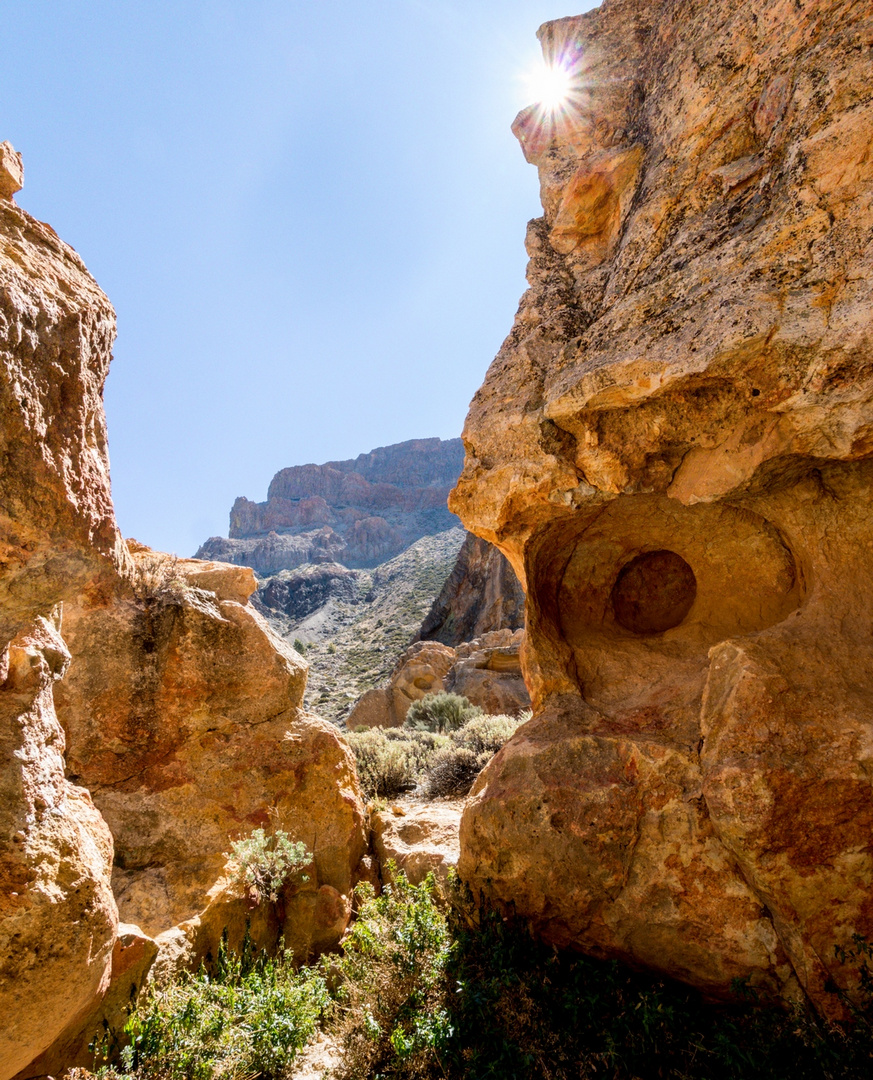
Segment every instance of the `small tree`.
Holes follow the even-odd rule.
[[[435,694],[428,694],[410,706],[406,716],[405,725],[413,729],[435,732],[440,734],[457,729],[475,717],[482,715],[482,709],[472,705],[466,697],[442,691]]]

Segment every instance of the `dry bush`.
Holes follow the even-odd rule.
[[[428,798],[460,797],[468,793],[480,772],[517,729],[531,715],[525,712],[519,719],[505,714],[476,716],[459,729],[450,733],[450,743],[435,753],[427,767],[422,787]]]
[[[136,558],[132,582],[134,594],[142,603],[180,604],[191,587],[178,565],[178,558],[160,553],[153,553]]]
[[[422,773],[437,750],[447,743],[447,739],[424,731],[374,728],[347,734],[346,738],[355,756],[359,780],[366,798],[390,798],[415,787]]]

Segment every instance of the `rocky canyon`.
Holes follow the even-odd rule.
[[[14,203],[24,177],[20,158],[8,143],[0,145],[0,400],[3,465],[0,477],[0,743],[3,747],[0,852],[0,1077],[43,1075],[80,1062],[97,1019],[126,1001],[152,963],[192,963],[215,946],[226,925],[239,937],[247,917],[262,942],[282,934],[301,957],[337,943],[350,917],[352,885],[367,843],[353,760],[334,727],[301,709],[307,663],[273,634],[247,601],[256,586],[252,571],[231,565],[177,559],[123,540],[116,526],[110,492],[102,391],[115,332],[114,310],[73,250]],[[307,880],[285,897],[283,926],[259,920],[224,878],[229,842],[266,822],[272,813],[313,853]]]
[[[572,86],[563,108],[523,110],[513,127],[527,160],[539,170],[543,215],[527,227],[528,285],[512,330],[473,401],[464,432],[467,465],[449,503],[466,527],[504,552],[526,588],[527,635],[522,663],[536,712],[480,776],[461,826],[460,873],[473,888],[522,914],[551,942],[661,970],[718,996],[739,977],[772,997],[805,994],[828,1010],[827,983],[848,978],[833,956],[857,934],[873,938],[871,747],[873,743],[871,497],[873,474],[873,145],[873,12],[862,0],[800,0],[767,4],[607,0],[598,10],[541,27],[544,55],[568,71]]]

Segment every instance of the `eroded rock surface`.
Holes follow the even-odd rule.
[[[250,569],[174,558],[133,545],[134,582],[103,604],[68,612],[66,633],[79,660],[57,700],[68,734],[67,763],[71,775],[88,788],[112,829],[116,848],[114,886],[122,918],[154,936],[198,914],[222,873],[230,839],[267,823],[270,812],[315,853],[317,882],[349,893],[352,873],[364,850],[363,821],[352,762],[331,725],[301,711],[306,674],[306,662],[271,631],[246,600],[256,583]]]
[[[495,630],[523,628],[524,622],[524,593],[512,568],[497,548],[468,532],[451,573],[418,632],[420,639],[438,641],[450,646],[457,646]]]
[[[332,726],[303,712],[306,663],[273,635],[247,601],[256,584],[251,569],[173,558],[121,540],[112,511],[102,395],[116,324],[111,306],[74,252],[11,201],[21,182],[21,158],[5,143],[0,148],[0,639],[0,819],[0,1080],[45,1063],[58,1073],[91,1035],[85,1028],[105,1016],[144,974],[156,951],[148,936],[199,920],[198,945],[216,946],[221,931],[214,903],[231,840],[274,817],[314,852],[309,889],[287,899],[285,929],[304,952],[337,941],[347,922],[354,874],[366,846],[364,817],[350,756]],[[118,914],[112,888],[122,909],[148,933],[117,946]],[[237,914],[246,910],[245,898],[224,897]]]
[[[378,862],[383,883],[391,880],[390,861],[399,870],[403,871],[412,884],[420,884],[429,873],[433,872],[437,880],[446,883],[449,873],[457,864],[459,852],[459,825],[465,800],[457,800],[422,803],[409,800],[401,800],[371,815],[372,843]]]
[[[574,92],[561,112],[526,109],[513,125],[528,159],[539,168],[544,216],[528,225],[529,284],[513,328],[473,403],[464,433],[467,466],[449,503],[469,529],[500,547],[527,588],[525,669],[536,712],[480,776],[462,823],[460,872],[472,885],[524,913],[550,940],[650,965],[715,993],[726,993],[737,975],[774,994],[793,995],[798,984],[826,1011],[833,1006],[824,984],[848,976],[831,958],[856,932],[873,937],[871,747],[873,743],[871,512],[873,392],[873,150],[873,14],[860,0],[752,5],[607,0],[596,12],[547,24],[539,31],[546,55],[573,72]]]
[[[404,652],[386,684],[366,692],[356,703],[347,720],[349,731],[361,727],[398,727],[403,725],[411,704],[427,695],[445,691],[461,695],[490,714],[517,714],[530,706],[530,699],[522,676],[520,654],[525,631],[504,629],[488,633],[455,649],[434,641],[417,641]]]

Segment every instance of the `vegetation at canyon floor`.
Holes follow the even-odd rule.
[[[748,992],[745,1005],[707,1005],[694,990],[612,964],[561,952],[533,940],[521,924],[493,910],[479,909],[456,887],[448,903],[430,877],[420,886],[409,885],[402,873],[377,898],[368,884],[358,888],[359,915],[339,955],[327,955],[314,967],[295,970],[289,956],[271,960],[246,944],[238,957],[222,949],[211,969],[181,976],[152,992],[129,1020],[123,1072],[101,1069],[104,1080],[292,1079],[296,1055],[320,1025],[337,1051],[333,1080],[402,1080],[447,1078],[521,1080],[579,1078],[706,1080],[723,1077],[735,1080],[851,1080],[869,1077],[873,1061],[870,980],[862,981],[864,1000],[855,1006],[852,1025],[832,1026],[811,1014],[757,1006]],[[841,960],[867,970],[871,949],[862,942]],[[77,1080],[89,1075],[76,1069]]]
[[[390,798],[417,787],[429,799],[466,795],[480,772],[530,714],[526,712],[519,717],[486,714],[458,695],[441,693],[426,696],[410,708],[406,726],[399,728],[375,728],[349,733],[345,736],[356,758],[357,770],[363,793],[369,799]],[[448,703],[459,726],[445,734],[441,733],[444,725],[437,714],[448,699],[457,699]],[[435,712],[429,720],[426,714],[429,705]]]

